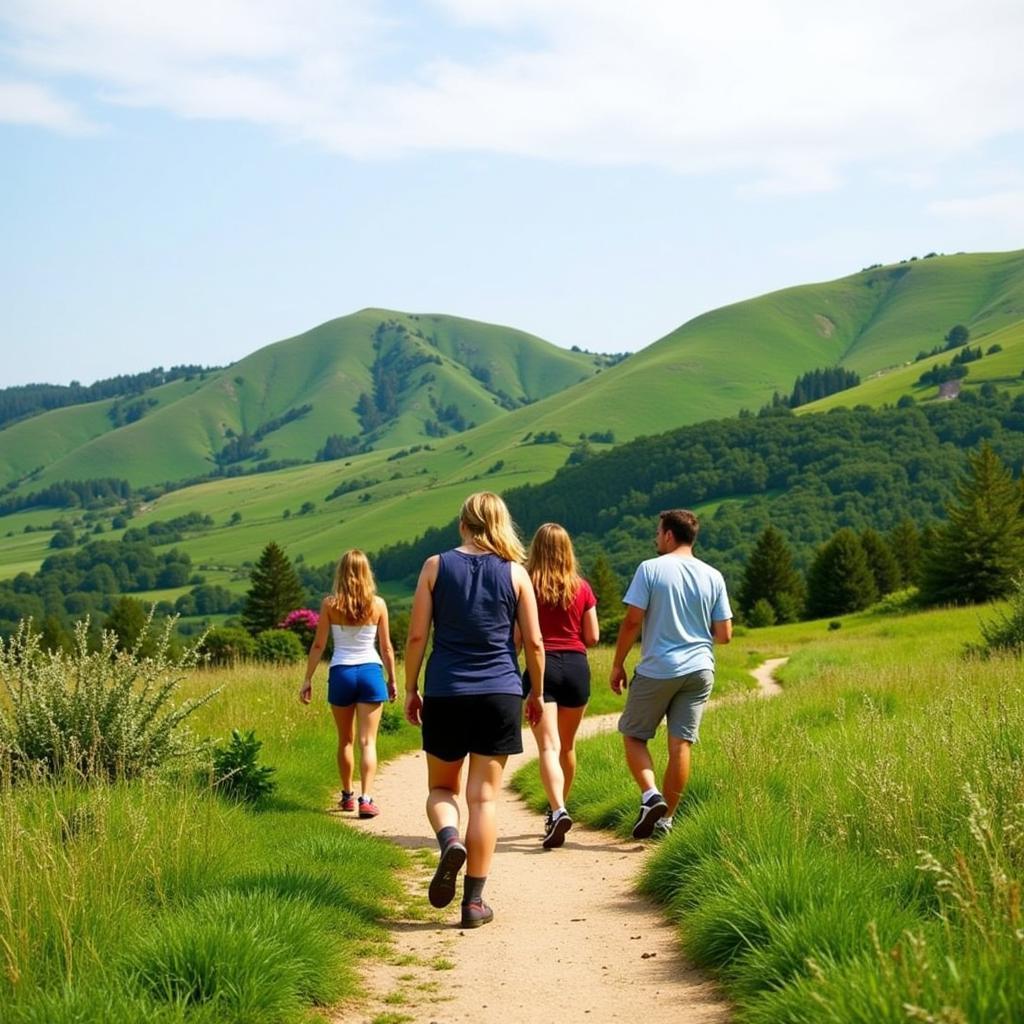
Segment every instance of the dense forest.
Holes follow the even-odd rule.
[[[807,571],[818,547],[842,527],[888,531],[908,517],[921,528],[944,518],[944,507],[967,463],[967,455],[985,439],[1018,479],[1024,465],[1024,396],[1014,400],[991,390],[982,395],[967,395],[958,401],[895,409],[841,408],[822,415],[796,416],[784,408],[763,411],[761,415],[707,422],[627,443],[576,466],[562,468],[551,481],[506,492],[505,497],[526,538],[544,521],[559,521],[573,533],[582,562],[588,569],[602,552],[620,576],[628,579],[638,562],[652,555],[656,512],[667,507],[698,508],[703,523],[697,553],[720,567],[735,588],[759,534],[770,523],[787,539],[799,569]],[[375,553],[374,565],[380,579],[412,581],[425,557],[458,541],[454,522]]]

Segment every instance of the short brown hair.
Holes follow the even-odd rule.
[[[660,511],[659,516],[662,532],[670,532],[679,544],[693,545],[699,532],[699,522],[696,516],[691,511],[683,509]]]

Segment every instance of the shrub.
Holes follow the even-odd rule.
[[[275,768],[259,764],[258,755],[263,743],[256,739],[254,730],[249,730],[244,736],[235,728],[228,744],[216,747],[213,752],[214,788],[228,797],[249,803],[255,803],[272,793],[276,787],[276,782],[270,778],[276,772]]]
[[[255,659],[256,653],[256,643],[246,630],[236,627],[217,627],[210,629],[202,643],[202,647],[209,664],[220,666],[230,666],[242,661]]]
[[[765,598],[760,598],[755,603],[748,616],[748,624],[752,627],[756,628],[770,626],[775,624],[777,620],[775,610],[769,601]]]
[[[379,725],[379,732],[387,734],[396,733],[400,731],[405,720],[404,715],[403,706],[397,702],[389,702],[384,704]]]
[[[980,624],[982,644],[968,645],[968,651],[986,657],[996,653],[1010,653],[1024,658],[1024,574],[1020,574],[1016,578],[1008,612],[998,612],[994,619]]]
[[[89,620],[76,623],[72,651],[43,651],[29,621],[23,621],[6,644],[0,639],[0,681],[7,694],[7,706],[0,702],[0,775],[9,772],[11,777],[48,776],[68,771],[85,778],[129,778],[191,752],[198,746],[181,726],[184,720],[217,692],[173,706],[172,699],[185,671],[195,666],[198,658],[195,646],[174,659],[168,653],[173,623],[169,621],[158,639],[154,657],[141,658],[138,649],[120,650],[114,633],[104,632],[98,650],[88,649]]]
[[[292,664],[302,660],[306,653],[302,643],[296,635],[288,630],[278,629],[270,629],[260,632],[255,638],[255,656],[257,660],[278,664]]]
[[[308,650],[312,643],[319,623],[319,613],[310,609],[300,608],[289,612],[277,625],[276,629],[285,630],[293,633],[298,637],[304,648]]]

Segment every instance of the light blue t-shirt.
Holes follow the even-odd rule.
[[[642,635],[642,658],[635,668],[638,674],[654,679],[676,678],[697,671],[714,669],[712,622],[732,619],[732,614],[723,577],[719,571],[696,557],[666,554],[640,564],[622,602],[645,610]]]

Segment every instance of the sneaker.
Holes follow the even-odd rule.
[[[380,812],[380,808],[373,802],[372,798],[368,800],[361,797],[359,797],[358,816],[362,819],[368,819],[377,816]]]
[[[560,847],[564,844],[566,834],[572,827],[573,821],[568,812],[564,812],[556,818],[549,811],[545,821],[545,833],[542,840],[542,846],[546,849],[552,849]]]
[[[667,817],[663,817],[655,823],[653,834],[655,838],[664,838],[672,832],[673,824],[673,820]]]
[[[343,812],[351,812],[356,810],[356,802],[354,794],[355,793],[343,791],[340,799],[338,805]]]
[[[467,903],[462,904],[461,911],[461,927],[466,928],[476,928],[491,922],[494,916],[493,911],[482,899],[475,899]]]
[[[634,839],[645,839],[651,836],[657,822],[663,818],[667,811],[667,804],[663,797],[660,793],[653,793],[645,802],[641,803],[638,817],[631,832]]]
[[[455,897],[457,876],[466,860],[467,854],[466,847],[460,842],[455,840],[447,844],[441,855],[433,877],[428,888],[429,903],[436,908],[446,907]]]

